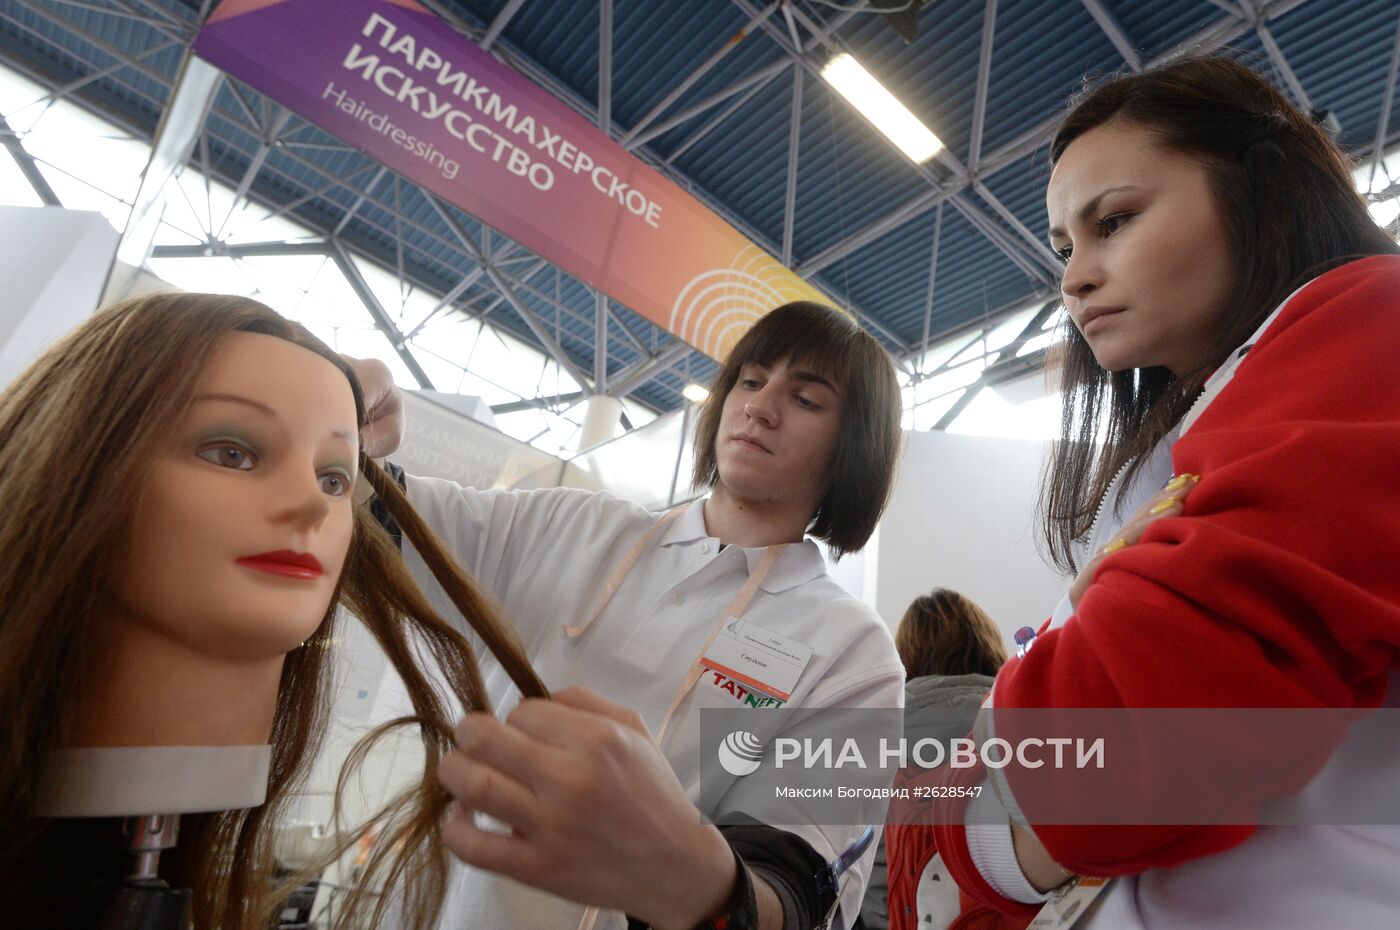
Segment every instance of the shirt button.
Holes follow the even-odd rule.
[[[710,546],[708,542],[701,542],[700,550],[703,554],[707,554],[710,550]]]
[[[677,593],[672,596],[672,602],[676,605],[680,605],[684,603],[684,598],[682,594]]]

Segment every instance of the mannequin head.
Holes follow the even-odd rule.
[[[393,801],[376,821],[384,850],[369,864],[370,881],[401,884],[408,926],[428,926],[439,902],[446,870],[435,827],[449,800],[432,775],[459,709],[485,706],[483,688],[468,641],[433,611],[406,573],[396,548],[367,510],[347,493],[359,474],[371,479],[412,544],[424,554],[466,618],[530,695],[543,693],[510,634],[468,578],[459,575],[393,483],[358,453],[365,406],[353,374],[336,354],[304,329],[248,298],[170,293],[140,298],[101,311],[54,346],[0,395],[0,543],[8,557],[0,565],[0,702],[10,718],[0,741],[0,828],[15,841],[0,846],[0,871],[25,866],[42,877],[62,875],[61,894],[109,866],[76,861],[70,826],[29,817],[44,759],[57,747],[79,745],[272,743],[267,802],[259,808],[185,817],[175,855],[162,856],[162,875],[195,889],[194,927],[236,930],[266,926],[277,899],[272,880],[274,828],[312,764],[328,722],[335,618],[342,604],[362,619],[411,693],[416,716],[398,722],[420,732],[429,761],[421,784]],[[378,903],[366,898],[343,908],[341,926],[376,924]],[[451,705],[422,672],[425,660],[437,665],[453,693]],[[313,555],[322,569],[317,578],[307,562],[285,554]],[[155,687],[167,696],[163,707],[148,700]]]
[[[66,740],[74,746],[260,744],[269,741],[283,658],[317,631],[331,604],[351,540],[353,513],[351,491],[358,467],[357,412],[350,382],[337,366],[297,343],[259,333],[233,332],[220,337],[188,405],[158,450],[134,509],[114,587],[105,605],[97,662],[86,677],[80,711]]]
[[[297,428],[356,432],[364,408],[355,381],[340,358],[304,330],[249,299],[173,293],[140,299],[104,310],[57,344],[6,390],[0,404],[0,502],[9,509],[0,540],[16,558],[0,576],[0,589],[13,607],[0,629],[5,656],[27,656],[27,661],[0,664],[0,693],[18,718],[5,758],[27,769],[52,745],[143,745],[159,722],[127,734],[101,730],[105,696],[130,685],[132,675],[147,683],[161,682],[181,646],[191,656],[272,659],[270,696],[275,700],[283,656],[304,641],[323,639],[339,573],[300,593],[296,610],[278,611],[279,634],[252,620],[269,605],[250,588],[218,597],[198,566],[231,540],[217,521],[235,519],[251,535],[274,530],[255,528],[224,488],[259,484],[219,476],[217,435],[185,450],[191,430],[255,426],[256,412],[225,401],[198,400],[202,391],[263,394],[276,385],[331,404],[324,412],[335,424],[300,423]],[[338,568],[350,539],[344,529],[320,554]],[[335,455],[353,469],[358,446],[340,446]],[[264,710],[259,740],[265,742],[273,720]],[[208,485],[177,491],[191,475]],[[258,385],[259,378],[276,373],[284,380]],[[280,372],[264,362],[274,358],[283,363]],[[174,707],[170,717],[199,708]],[[300,407],[285,396],[284,412]]]
[[[250,661],[290,652],[314,632],[332,599],[350,541],[353,517],[351,491],[356,476],[358,453],[356,408],[348,380],[334,365],[293,343],[267,335],[238,332],[223,336],[198,384],[195,400],[169,437],[170,443],[154,463],[134,515],[126,564],[122,568],[113,605],[123,622],[142,623],[192,651]]]

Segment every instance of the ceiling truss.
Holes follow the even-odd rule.
[[[984,181],[1047,143],[1059,118],[1048,119],[987,154],[982,151],[995,39],[998,0],[984,0],[971,138],[962,158],[944,149],[933,166],[908,163],[927,188],[862,228],[811,255],[794,254],[803,97],[829,54],[847,50],[839,36],[843,27],[868,7],[859,3],[819,23],[792,2],[731,0],[746,18],[743,27],[684,75],[632,126],[618,126],[612,116],[613,0],[598,0],[600,61],[596,104],[580,97],[504,37],[526,0],[509,0],[489,23],[465,22],[432,0],[424,0],[450,23],[584,115],[633,153],[696,195],[751,238],[807,279],[932,212],[933,243],[920,340],[909,341],[854,307],[850,309],[888,344],[902,369],[915,380],[930,375],[916,369],[932,338],[950,335],[930,329],[945,206],[951,206],[1018,268],[1032,285],[1031,299],[1054,300],[1059,265],[1052,252],[989,189]],[[289,203],[269,204],[256,190],[273,150],[312,171],[318,168],[304,153],[329,146],[298,137],[310,124],[234,81],[226,81],[234,108],[214,107],[209,111],[259,139],[234,187],[234,205],[218,223],[211,216],[204,245],[155,248],[155,256],[208,255],[323,254],[335,262],[420,384],[431,383],[413,357],[412,339],[438,314],[456,311],[481,320],[501,306],[509,307],[548,354],[583,388],[578,393],[523,401],[554,410],[598,392],[624,397],[664,372],[684,378],[690,349],[677,341],[643,338],[616,305],[598,293],[590,316],[560,299],[558,269],[553,270],[553,294],[537,280],[550,266],[507,237],[483,227],[483,242],[469,235],[453,209],[423,191],[448,234],[405,215],[399,204],[409,184],[379,165],[331,178]],[[770,241],[674,167],[678,158],[790,70],[791,91],[781,242]],[[182,19],[150,0],[9,0],[99,50],[110,62],[86,61],[89,73],[50,92],[48,100],[75,98],[95,81],[110,80],[135,96],[151,98],[127,76],[138,73],[174,94],[176,88],[148,60],[194,37],[198,21]],[[406,278],[403,234],[410,230],[424,242],[463,254],[476,265],[453,284],[425,317],[402,331],[378,302],[350,257],[358,248],[345,236],[352,223],[370,227],[396,242],[394,269],[402,284],[424,285]],[[1079,0],[1130,69],[1147,68],[1189,49],[1209,52],[1254,31],[1284,85],[1302,106],[1313,104],[1268,25],[1309,0],[1209,0],[1224,16],[1148,61],[1102,0]],[[257,201],[278,217],[339,189],[354,196],[347,211],[313,241],[230,245],[223,240],[230,221],[244,203]],[[761,35],[784,55],[689,106],[675,105],[740,44]],[[62,13],[65,8],[92,11],[149,27],[162,38],[134,54],[105,42]],[[14,132],[0,120],[0,140],[46,204],[59,202]],[[1389,138],[1388,118],[1400,65],[1400,25],[1398,21],[1374,146],[1373,175]],[[591,364],[586,367],[559,340],[558,323],[565,317],[587,324],[595,335]],[[675,128],[698,123],[665,157],[647,145]],[[610,337],[639,359],[609,376]],[[212,172],[207,131],[200,138],[193,162],[208,178]],[[552,309],[555,329],[520,297],[523,293]],[[985,331],[1014,306],[994,310],[969,328]],[[393,219],[388,226],[363,214],[370,203]],[[1031,333],[1029,329],[1000,356],[1012,357]],[[388,178],[394,183],[393,203],[382,195]],[[984,382],[978,382],[960,403],[967,403]],[[21,26],[12,14],[0,9],[0,17]]]

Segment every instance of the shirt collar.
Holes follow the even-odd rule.
[[[767,593],[776,594],[820,577],[826,573],[826,566],[817,544],[810,538],[787,547],[760,587]],[[703,517],[703,504],[709,498],[701,498],[691,503],[684,514],[677,518],[667,530],[660,543],[661,547],[684,546],[712,539],[718,547],[718,540],[708,534]],[[765,551],[765,547],[737,547],[745,556],[748,571],[752,573]]]

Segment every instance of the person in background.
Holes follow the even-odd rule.
[[[946,740],[968,734],[980,705],[1007,656],[1000,631],[991,617],[973,600],[955,591],[936,587],[931,593],[915,599],[906,610],[895,632],[895,643],[906,672],[904,729],[907,744],[925,738]],[[860,916],[866,930],[945,929],[963,910],[957,888],[941,865],[929,825],[890,823],[878,854]]]

